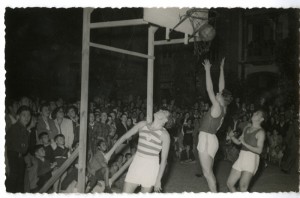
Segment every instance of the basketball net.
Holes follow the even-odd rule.
[[[188,10],[185,16],[185,17],[189,18],[191,24],[193,28],[193,35],[190,36],[190,38],[194,38],[194,53],[198,58],[209,51],[211,45],[211,41],[212,41],[215,35],[215,28],[214,30],[215,22],[215,18],[217,17],[209,17],[208,13],[209,14],[207,9],[191,8],[193,9]]]

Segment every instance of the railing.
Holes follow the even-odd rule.
[[[44,185],[39,191],[39,193],[46,193],[53,185],[62,175],[68,168],[77,158],[79,154],[79,148],[77,148],[71,155],[62,165],[54,174]],[[110,185],[116,181],[127,169],[131,163],[133,159],[133,157],[132,157],[115,173],[109,180]],[[124,147],[121,146],[116,152],[117,153],[124,151]],[[103,180],[99,182],[102,184],[104,184]]]
[[[79,148],[77,148],[71,155],[54,174],[44,185],[39,191],[39,193],[43,193],[47,192],[54,183],[58,180],[71,164],[77,159],[79,152]]]

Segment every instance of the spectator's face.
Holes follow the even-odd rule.
[[[131,154],[127,154],[126,157],[127,162],[132,156]]]
[[[123,156],[120,155],[118,158],[118,163],[121,164],[123,163]]]
[[[75,110],[72,108],[70,110],[69,108],[68,115],[70,118],[74,119],[76,116]]]
[[[51,112],[52,111],[57,107],[54,101],[51,101],[49,105],[50,107]]]
[[[192,124],[192,121],[190,120],[188,120],[187,124],[190,125]]]
[[[278,132],[275,128],[273,131],[273,135],[278,135]]]
[[[49,111],[49,107],[45,106],[44,106],[41,111],[42,115],[42,116],[47,117],[49,117],[50,112]]]
[[[121,118],[122,122],[125,123],[127,122],[127,116],[125,115],[124,114]]]
[[[58,137],[56,140],[56,144],[60,146],[63,146],[65,143],[65,138],[61,137]]]
[[[132,120],[131,119],[127,119],[127,126],[131,126],[132,124]]]
[[[19,107],[18,102],[15,101],[12,105],[12,109],[14,113],[16,113]]]
[[[185,116],[186,119],[190,117],[189,113],[186,113]]]
[[[63,109],[60,108],[57,113],[56,116],[58,119],[62,119],[64,116],[64,114]]]
[[[29,98],[25,97],[23,97],[20,101],[20,106],[28,106],[29,107],[30,106],[30,102]]]
[[[59,98],[56,102],[56,106],[59,107],[63,106],[63,102],[62,98]]]
[[[90,113],[89,116],[89,122],[93,123],[95,121],[95,117],[93,113]]]
[[[100,122],[101,118],[100,114],[96,114],[95,118],[96,116],[96,121],[99,122]]]
[[[107,118],[107,113],[103,113],[105,112],[101,113],[101,122],[104,122],[102,123],[106,122],[108,117]]]
[[[134,111],[132,114],[132,118],[136,118],[137,116],[136,112]]]
[[[29,127],[31,129],[35,127],[36,127],[37,121],[36,117],[32,116],[31,115],[31,119]]]
[[[47,135],[43,135],[41,138],[42,145],[43,144],[48,144],[49,142],[49,136]]]
[[[99,144],[99,149],[103,152],[105,152],[107,150],[107,146],[106,142],[101,142],[100,146]]]
[[[114,120],[116,118],[115,113],[110,113],[111,118]]]
[[[173,105],[175,104],[175,100],[171,100],[170,104],[171,102],[171,105]]]
[[[131,154],[134,155],[135,154],[137,149],[134,147],[132,148],[131,149]]]
[[[116,128],[114,127],[110,127],[110,131],[109,135],[112,137],[114,137],[116,133]]]
[[[43,147],[42,147],[36,151],[36,155],[41,157],[45,157],[45,151]]]
[[[30,121],[31,117],[31,115],[29,111],[22,111],[19,116],[19,119],[22,125],[26,127]]]

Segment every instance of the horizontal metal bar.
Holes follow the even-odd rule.
[[[102,28],[115,27],[128,26],[141,25],[145,25],[149,23],[147,22],[142,19],[132,19],[130,20],[114,21],[102,22],[90,23],[90,27],[91,29],[96,28]]]
[[[164,40],[154,41],[154,45],[163,45],[174,44],[178,44],[185,43],[185,39],[184,38],[182,39],[178,39]],[[193,42],[194,40],[194,38],[192,38],[188,41]]]
[[[100,44],[98,44],[90,42],[89,45],[92,47],[94,47],[110,51],[112,51],[125,54],[131,55],[143,58],[151,59],[155,59],[155,57],[140,53],[131,51],[118,48],[113,47]]]

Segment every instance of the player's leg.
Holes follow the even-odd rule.
[[[138,186],[138,184],[131,183],[127,182],[125,182],[123,188],[123,193],[134,193],[135,190]]]
[[[241,176],[241,172],[233,168],[232,168],[229,176],[227,182],[227,186],[230,192],[236,192],[236,188],[235,185],[240,178]]]
[[[216,179],[213,172],[213,166],[214,160],[208,153],[204,152],[199,152],[199,156],[200,162],[202,168],[203,174],[205,177],[207,181],[209,188],[211,192],[217,192],[216,185]]]
[[[241,174],[240,183],[239,182],[240,190],[241,192],[245,192],[247,191],[251,180],[253,176],[253,174],[249,172],[245,171],[244,170]]]
[[[142,187],[141,190],[142,193],[148,193],[152,192],[153,188],[154,187]]]

